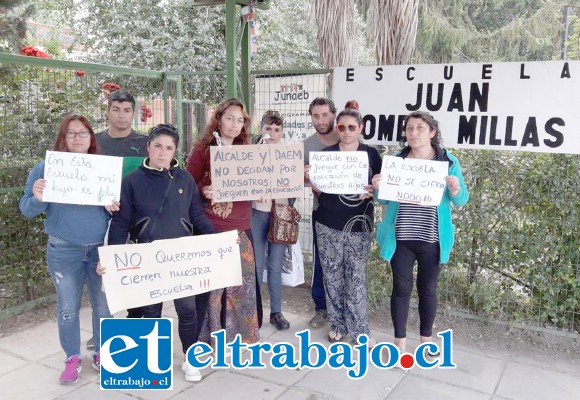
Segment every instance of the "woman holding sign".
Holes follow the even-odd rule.
[[[457,158],[441,147],[441,134],[437,122],[429,113],[420,111],[409,114],[405,119],[405,135],[401,141],[408,144],[398,155],[399,157],[424,160],[448,161],[449,165],[449,175],[445,177],[446,186],[440,206],[423,206],[415,204],[381,200],[379,202],[388,206],[384,220],[378,225],[377,236],[381,257],[390,262],[393,272],[393,290],[391,298],[391,313],[395,334],[395,343],[401,351],[405,351],[406,341],[406,327],[413,280],[414,261],[418,261],[417,284],[419,307],[421,343],[432,342],[432,329],[437,309],[437,283],[442,263],[448,262],[454,239],[454,226],[451,219],[451,204],[462,206],[467,203],[469,196]],[[381,175],[376,175],[372,181],[374,188],[378,191]],[[427,353],[434,358],[439,354]]]
[[[204,211],[218,232],[237,230],[239,235],[243,285],[221,289],[211,292],[208,310],[207,324],[202,332],[203,339],[209,341],[209,333],[225,328],[227,342],[233,341],[236,335],[240,334],[243,342],[250,344],[259,341],[255,260],[251,240],[251,201],[221,202],[215,204],[211,178],[210,146],[233,145],[242,145],[249,144],[250,135],[249,128],[250,121],[243,104],[235,98],[230,98],[221,102],[216,108],[208,124],[195,145],[188,160],[187,169],[195,180],[202,195],[205,199]]]
[[[45,161],[41,161],[30,171],[24,194],[19,204],[22,214],[30,219],[42,213],[46,213],[45,231],[48,235],[47,256],[48,269],[56,290],[59,339],[66,356],[65,367],[59,378],[60,384],[71,384],[77,381],[81,370],[80,327],[79,314],[84,285],[86,280],[92,308],[92,328],[95,341],[95,352],[93,356],[93,365],[96,369],[100,368],[99,350],[100,346],[100,318],[111,318],[105,294],[102,290],[102,278],[95,272],[99,260],[98,247],[102,245],[110,217],[109,211],[118,210],[117,203],[108,207],[43,202],[43,192],[48,182],[44,179]],[[80,115],[69,115],[61,123],[53,151],[87,154],[97,154],[97,145],[93,129],[86,118]]]
[[[178,148],[179,134],[173,125],[161,124],[150,129],[147,147],[148,155],[139,168],[126,176],[122,181],[120,210],[114,213],[109,233],[109,244],[125,244],[129,235],[131,241],[139,243],[147,243],[162,239],[172,239],[198,234],[208,234],[214,232],[213,226],[204,215],[201,198],[194,181],[188,173],[180,168],[175,157]],[[197,295],[174,299],[175,308],[178,316],[178,330],[184,354],[198,339],[202,319],[207,307],[208,294],[203,293]],[[182,367],[187,381],[201,381],[201,372],[185,360]],[[145,318],[161,318],[162,303],[144,305],[143,312]]]
[[[364,187],[365,194],[335,194],[325,193],[323,188],[318,199],[319,203],[316,224],[317,242],[323,274],[326,294],[327,312],[331,327],[328,337],[330,342],[344,341],[348,335],[352,340],[356,340],[361,334],[370,335],[369,328],[365,271],[367,257],[370,251],[374,221],[373,187],[369,185]],[[366,152],[368,156],[367,183],[380,172],[381,158],[377,150],[363,144],[359,140],[364,125],[361,116],[357,109],[347,108],[338,114],[336,128],[339,138],[339,143],[324,149],[324,151],[343,152]],[[369,345],[373,345],[375,341],[371,337]],[[309,167],[309,175],[313,167]],[[311,179],[311,184],[317,184]],[[310,154],[310,161],[314,160]]]

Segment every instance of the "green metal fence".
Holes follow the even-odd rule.
[[[470,204],[454,212],[457,236],[451,260],[444,268],[440,280],[441,309],[535,329],[550,328],[578,336],[580,320],[580,235],[579,156],[466,150],[452,150],[460,159],[471,195]],[[52,145],[58,124],[66,113],[77,112],[86,115],[97,130],[105,128],[105,83],[115,83],[136,95],[139,103],[152,109],[154,115],[142,123],[139,112],[134,127],[143,132],[156,123],[169,122],[181,127],[183,157],[187,154],[212,109],[226,94],[225,72],[157,72],[23,57],[0,54],[0,277],[0,318],[30,308],[39,302],[52,300],[54,290],[48,278],[45,265],[45,239],[41,218],[26,220],[19,213],[18,204],[28,172]],[[313,132],[305,105],[317,96],[330,97],[331,70],[314,71],[254,71],[252,78],[253,99],[253,131],[257,133],[257,122],[266,109],[276,109],[284,115],[286,140],[300,140]],[[391,277],[387,263],[379,259],[375,246],[368,263],[367,280],[371,304],[385,304],[390,293]],[[311,200],[308,193],[299,203],[303,213],[301,245],[304,253],[307,280],[310,274],[311,246],[309,209]],[[397,149],[385,148],[384,152],[393,153]],[[377,218],[383,213],[379,208]]]

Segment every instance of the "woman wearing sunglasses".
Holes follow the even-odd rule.
[[[353,342],[362,334],[369,335],[368,314],[365,271],[367,257],[371,246],[374,221],[373,186],[367,185],[365,194],[341,195],[320,193],[316,225],[317,241],[324,279],[328,318],[331,324],[331,329],[328,336],[330,342],[344,341],[348,335]],[[339,137],[339,143],[324,149],[324,151],[365,151],[369,159],[368,183],[375,174],[381,173],[381,158],[377,150],[364,144],[359,141],[363,126],[362,118],[357,109],[347,108],[338,114],[336,127]],[[371,337],[368,344],[372,345],[376,342]],[[354,102],[347,103],[347,107]]]
[[[73,384],[78,380],[81,369],[81,352],[80,323],[79,314],[84,284],[87,283],[92,309],[92,332],[95,339],[95,352],[93,356],[93,368],[100,370],[100,318],[111,318],[105,294],[102,290],[102,280],[96,271],[99,258],[98,249],[103,243],[110,216],[109,212],[118,210],[118,202],[107,207],[47,202],[42,201],[43,192],[48,182],[43,178],[45,170],[45,161],[41,161],[30,172],[24,193],[19,205],[24,217],[33,218],[45,212],[46,218],[44,225],[45,231],[48,235],[47,254],[48,271],[56,289],[57,301],[57,322],[60,344],[66,355],[65,367],[59,378],[59,384]],[[57,151],[84,154],[97,154],[97,145],[94,132],[86,117],[79,115],[68,115],[61,123],[53,150]]]

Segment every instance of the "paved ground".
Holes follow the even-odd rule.
[[[570,363],[556,357],[549,365],[538,362],[534,354],[525,356],[493,351],[488,352],[456,343],[453,356],[458,367],[454,370],[421,370],[416,368],[406,371],[400,369],[382,370],[371,368],[366,376],[359,380],[348,379],[344,370],[333,370],[327,367],[316,370],[275,370],[270,367],[263,370],[204,370],[202,382],[192,384],[185,381],[180,369],[181,355],[174,355],[174,390],[161,392],[141,391],[115,391],[103,392],[99,390],[98,375],[90,366],[90,353],[85,351],[81,378],[75,385],[63,386],[57,383],[64,357],[59,345],[56,323],[47,322],[25,331],[12,334],[0,339],[0,395],[2,399],[78,399],[87,400],[105,398],[110,400],[151,399],[253,399],[307,400],[326,399],[426,399],[430,400],[447,399],[475,400],[484,399],[580,399],[580,363]],[[297,341],[294,333],[308,327],[310,314],[298,315],[284,312],[291,324],[290,331],[278,332],[268,323],[260,330],[263,342]],[[83,309],[81,315],[83,344],[89,337],[89,309]],[[313,339],[326,344],[327,329],[312,330]],[[393,341],[391,334],[373,330],[374,337],[379,341]],[[171,303],[167,303],[164,308],[167,316],[175,317],[175,313]],[[408,345],[411,351],[417,344],[417,338],[410,337]],[[176,332],[174,349],[181,349]]]

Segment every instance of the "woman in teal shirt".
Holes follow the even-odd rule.
[[[391,313],[395,334],[395,343],[401,351],[405,351],[406,343],[406,327],[413,280],[413,271],[416,260],[418,265],[417,276],[417,287],[419,298],[420,329],[421,343],[432,342],[432,329],[437,307],[437,283],[442,264],[448,261],[454,241],[454,227],[451,217],[451,205],[464,206],[470,197],[463,178],[458,159],[441,146],[441,134],[436,120],[429,113],[417,111],[408,115],[405,120],[405,135],[401,141],[408,144],[397,156],[405,158],[444,161],[449,162],[449,175],[445,177],[446,186],[440,206],[425,206],[381,200],[379,202],[387,205],[386,215],[377,228],[377,241],[379,245],[381,257],[390,262],[393,272],[393,291],[391,297]],[[381,175],[376,175],[371,182],[378,192]],[[433,356],[437,354],[427,354]]]

